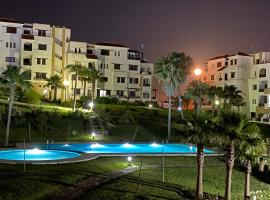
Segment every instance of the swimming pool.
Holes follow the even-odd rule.
[[[192,146],[184,144],[158,144],[154,143],[150,144],[131,144],[127,143],[121,144],[105,144],[95,143],[87,144],[83,143],[85,144],[56,144],[42,145],[38,145],[36,146],[42,149],[48,149],[61,150],[78,152],[83,153],[107,154],[163,154],[161,153],[170,154],[195,154],[197,150],[196,146]],[[214,151],[207,149],[203,150],[207,154],[211,154],[215,153]]]
[[[41,161],[69,159],[72,158],[79,157],[80,155],[79,153],[66,151],[56,150],[49,150],[31,149],[27,149],[25,152],[25,160],[30,161]],[[1,150],[0,153],[0,160],[7,160],[20,161],[24,160],[24,150],[20,149],[18,150]]]

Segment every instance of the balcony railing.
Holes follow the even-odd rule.
[[[35,80],[46,80],[46,77],[38,77],[36,76],[32,78]]]
[[[150,84],[143,84],[143,87],[150,87],[152,85]]]
[[[265,90],[266,88],[267,90],[267,86],[263,88],[259,88],[259,92],[264,92]]]

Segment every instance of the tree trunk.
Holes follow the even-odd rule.
[[[8,103],[8,116],[7,123],[6,132],[5,143],[5,147],[8,147],[9,141],[10,126],[11,122],[11,118],[13,103],[14,98],[15,94],[16,85],[14,84],[13,83],[10,87],[10,93]]]
[[[183,120],[184,118],[182,105],[182,99],[180,94],[180,90],[178,86],[178,94],[179,92],[178,96],[179,106],[181,109],[180,111],[181,117]]]
[[[83,93],[85,97],[86,95],[86,79],[84,79],[84,90]]]
[[[169,95],[169,102],[168,109],[169,107],[168,112],[168,139],[167,137],[168,141],[168,143],[170,138],[171,132],[171,92]]]
[[[198,199],[202,199],[203,197],[203,171],[204,155],[204,146],[201,144],[197,144],[197,177],[196,194],[196,198]]]
[[[232,171],[234,163],[235,155],[235,151],[234,144],[232,141],[231,144],[229,144],[226,157],[226,181],[225,196],[225,200],[231,200],[231,191],[232,175]]]
[[[94,102],[95,88],[95,80],[93,80],[92,83],[92,102]]]
[[[248,161],[245,167],[246,167],[245,176],[245,181],[244,196],[244,200],[249,200],[250,198],[250,176],[252,169],[252,167],[250,161]]]
[[[58,87],[54,86],[54,101],[56,101],[57,97],[57,88]]]
[[[76,73],[75,79],[76,77],[75,81],[74,94],[74,98],[73,111],[77,110],[76,109],[76,92],[77,86],[78,74]]]

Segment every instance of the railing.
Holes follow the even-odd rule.
[[[150,87],[152,85],[150,84],[143,84],[144,87]]]
[[[259,74],[259,77],[266,77],[266,73],[262,74]]]
[[[267,87],[263,88],[259,88],[259,92],[264,92],[265,89],[267,89]]]
[[[62,56],[60,56],[57,54],[55,54],[55,58],[56,57],[61,60],[62,60]]]
[[[34,80],[46,80],[46,77],[35,77],[37,76],[33,77]]]
[[[55,43],[61,46],[63,45],[62,41],[56,38],[55,39]]]

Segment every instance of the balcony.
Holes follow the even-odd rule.
[[[267,86],[267,85],[264,86],[266,87],[259,88],[259,92],[266,92],[264,91],[268,89]]]
[[[143,84],[143,87],[150,87],[152,85],[149,83],[147,84]]]
[[[256,107],[256,113],[259,113],[266,114],[270,113],[270,108],[269,107],[265,107],[264,104],[262,106],[260,103],[258,107]]]
[[[46,78],[47,77],[45,77],[36,76],[32,78],[35,80],[44,80],[45,82]]]
[[[270,94],[270,88],[265,88],[264,90],[264,94]]]

